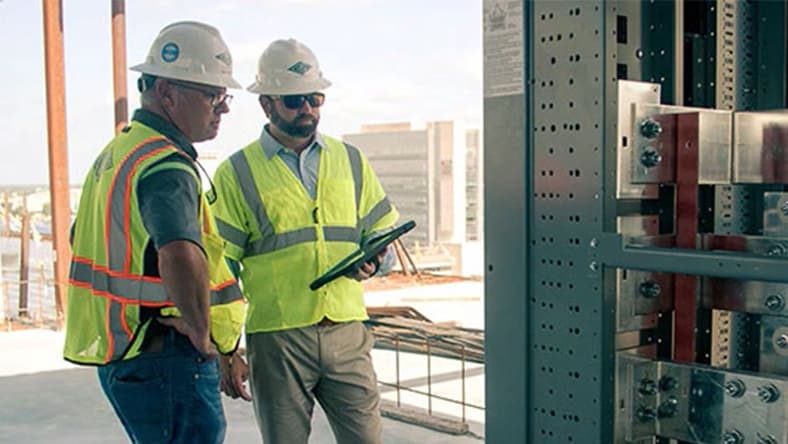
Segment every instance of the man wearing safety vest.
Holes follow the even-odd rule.
[[[142,105],[129,124],[100,153],[86,176],[72,235],[73,258],[71,262],[64,357],[73,363],[97,366],[101,386],[133,443],[222,443],[226,426],[221,400],[217,353],[232,354],[238,345],[245,314],[244,300],[222,253],[223,246],[202,188],[194,143],[215,138],[223,114],[228,113],[230,98],[225,89],[241,87],[232,77],[232,57],[217,28],[197,22],[178,22],[161,29],[144,63],[130,69],[143,73],[138,82]]]
[[[376,264],[394,255],[385,253],[313,292],[309,283],[359,247],[371,235],[390,229],[399,217],[366,159],[358,149],[316,131],[325,97],[321,91],[329,86],[311,49],[293,39],[274,41],[263,53],[259,61],[256,82],[247,89],[259,96],[258,100],[269,121],[259,138],[224,161],[218,168],[214,180],[218,198],[213,206],[220,234],[226,240],[225,251],[232,264],[240,266],[240,281],[249,306],[246,322],[246,339],[249,367],[239,355],[220,359],[223,391],[232,397],[250,399],[243,382],[249,376],[258,424],[265,444],[307,444],[315,398],[322,405],[339,444],[381,443],[378,387],[370,353],[374,340],[362,323],[367,317],[360,281],[378,272]]]

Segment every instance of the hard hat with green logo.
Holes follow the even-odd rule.
[[[158,77],[173,79],[226,88],[240,88],[241,86],[232,76],[232,59],[229,49],[216,28],[203,23],[191,21],[183,21],[171,24],[162,29],[154,41],[144,63],[131,67],[131,70]]]
[[[305,45],[293,39],[287,40],[277,40],[270,44],[261,55],[258,64],[258,71],[255,83],[249,86],[247,90],[254,93],[266,95],[281,95],[304,94],[320,91],[332,85],[323,75],[316,57],[312,51]]]

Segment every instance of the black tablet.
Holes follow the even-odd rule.
[[[314,291],[341,276],[345,275],[352,270],[375,257],[387,246],[395,240],[410,231],[416,226],[415,222],[411,220],[384,234],[372,238],[355,251],[341,260],[325,273],[310,283],[310,289]]]

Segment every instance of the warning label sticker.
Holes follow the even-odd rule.
[[[523,21],[522,1],[484,0],[483,8],[484,20],[483,40],[484,50],[484,98],[520,94],[524,94],[524,62]]]

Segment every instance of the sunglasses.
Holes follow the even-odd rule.
[[[229,94],[207,90],[190,84],[168,79],[168,82],[178,87],[199,92],[210,100],[210,104],[214,109],[224,104],[228,105],[232,102],[233,96]]]
[[[312,94],[294,95],[272,96],[270,98],[281,100],[284,106],[289,109],[294,110],[300,109],[307,101],[312,108],[317,108],[323,105],[325,101],[325,95],[322,93],[310,93]]]

